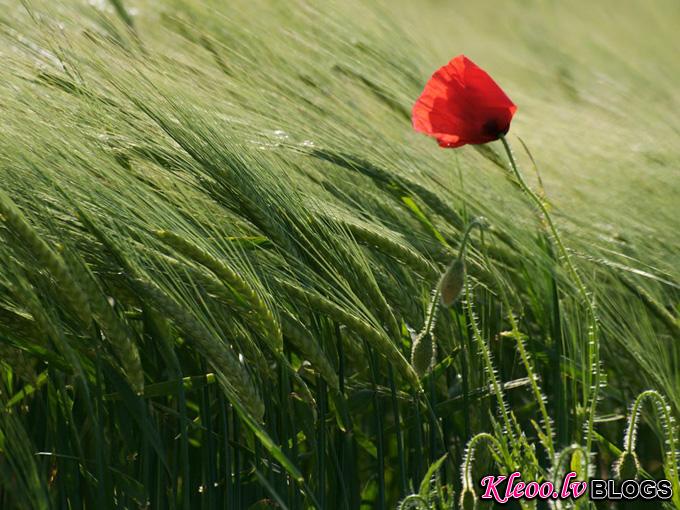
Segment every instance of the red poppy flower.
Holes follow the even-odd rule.
[[[412,112],[412,122],[415,130],[436,138],[441,147],[459,147],[466,144],[483,144],[497,139],[508,132],[511,120],[517,108],[502,90],[487,73],[463,55],[459,55],[435,72],[427,83],[423,92],[414,105]]]

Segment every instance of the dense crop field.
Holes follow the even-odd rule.
[[[680,412],[680,65],[680,4],[674,0],[650,2],[459,1],[193,0],[0,0],[0,508],[351,509],[494,507],[477,499],[482,475],[520,471],[526,480],[558,480],[569,470],[582,479],[622,476],[616,464],[627,458],[627,475],[670,479],[676,491],[672,502],[638,502],[639,508],[680,508],[677,418]],[[446,150],[411,129],[411,108],[433,70],[463,52],[492,74],[519,108],[507,137],[529,188],[517,179],[501,142]],[[449,308],[438,305],[436,289],[441,276],[458,255],[467,230],[460,298]],[[550,503],[560,508],[595,508],[585,499]],[[537,502],[524,500],[507,508],[534,508]]]

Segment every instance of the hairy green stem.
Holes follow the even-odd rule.
[[[469,236],[473,228],[477,226],[481,229],[483,229],[485,225],[486,221],[483,217],[474,217],[469,223],[463,235],[459,249],[458,260],[462,260],[463,259]]]
[[[510,437],[513,442],[514,440],[513,429],[503,395],[502,389],[494,368],[490,349],[486,344],[483,338],[477,322],[477,318],[473,308],[472,297],[472,290],[467,276],[465,279],[465,291],[466,295],[465,302],[466,308],[474,338],[478,344],[493,390],[496,396],[498,407],[507,433]]]
[[[551,459],[554,459],[555,451],[553,441],[553,435],[552,422],[547,410],[545,402],[545,398],[537,382],[537,376],[535,374],[518,325],[517,320],[509,307],[506,296],[502,295],[508,309],[507,316],[512,328],[512,335],[516,341],[517,348],[521,359],[529,378],[531,387],[544,423],[546,442],[545,446]]]
[[[663,396],[658,392],[654,390],[648,390],[639,394],[631,407],[629,420],[624,440],[624,450],[630,453],[635,451],[635,447],[638,424],[638,420],[641,412],[643,403],[647,400],[651,400],[655,403],[662,422],[666,442],[668,461],[669,477],[678,477],[678,462],[675,436],[674,421],[669,406]]]
[[[477,447],[479,443],[487,442],[499,457],[502,455],[503,450],[502,446],[496,437],[488,433],[480,433],[471,438],[468,443],[462,468],[461,468],[463,480],[463,487],[474,487],[474,483],[472,471],[472,464],[474,460],[474,456]]]
[[[540,211],[548,227],[569,274],[587,308],[589,319],[588,342],[588,361],[591,368],[587,387],[592,388],[592,393],[589,397],[589,404],[588,421],[586,431],[586,452],[591,453],[595,414],[598,396],[601,383],[601,375],[599,355],[599,321],[595,305],[573,263],[545,203],[529,186],[519,170],[511,148],[505,136],[501,136],[500,138],[508,157],[513,174],[521,188]]]

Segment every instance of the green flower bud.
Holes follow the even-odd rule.
[[[429,371],[435,362],[436,354],[436,344],[430,331],[424,330],[413,341],[411,355],[411,364],[417,375],[421,378]]]
[[[615,475],[618,480],[629,480],[636,479],[639,473],[639,461],[634,451],[624,451],[620,457],[615,467]]]
[[[584,470],[585,464],[585,457],[582,450],[577,449],[573,451],[570,463],[570,470],[577,473],[578,478],[582,479],[588,477]]]
[[[465,269],[465,263],[462,258],[458,258],[453,261],[441,278],[439,285],[442,305],[448,307],[452,306],[459,297],[464,287]]]
[[[469,487],[465,487],[461,495],[460,502],[460,506],[462,510],[475,510],[477,506],[477,498],[475,493],[473,489]]]

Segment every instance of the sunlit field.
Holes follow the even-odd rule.
[[[595,502],[588,498],[511,501],[507,509],[680,508],[678,416],[680,412],[680,7],[678,1],[493,1],[219,0],[0,0],[0,509],[331,509],[484,509],[498,506],[481,498],[483,476],[521,472],[523,480],[558,483],[571,471],[579,479],[669,479],[674,497],[665,501]],[[488,72],[518,108],[506,137],[516,159],[510,160],[501,140],[446,150],[412,128],[411,109],[434,71],[462,53]],[[440,303],[452,291],[451,307]]]

